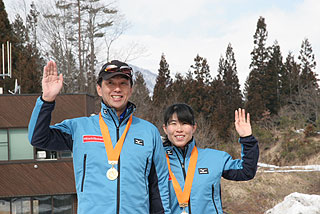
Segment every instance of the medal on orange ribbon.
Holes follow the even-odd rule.
[[[110,164],[111,168],[107,170],[106,177],[110,180],[114,180],[118,178],[118,172],[114,165],[118,164],[118,159],[119,159],[123,144],[127,133],[131,125],[132,121],[132,114],[130,117],[128,121],[124,131],[114,148],[113,147],[109,131],[107,126],[102,117],[100,111],[99,116],[99,121],[100,127],[104,142],[107,155],[108,159],[108,164]]]
[[[116,163],[113,164],[109,162],[112,162],[110,161],[107,162],[113,166],[108,170],[106,175],[109,180],[113,180],[117,179],[118,175],[118,173],[117,169],[114,168],[114,164],[118,164]]]
[[[184,209],[183,210],[181,214],[187,214],[186,210],[185,210],[188,206],[188,202],[189,202],[192,185],[193,180],[198,156],[198,151],[196,147],[195,145],[192,151],[188,168],[185,183],[183,192],[182,189],[179,184],[176,178],[171,170],[170,164],[170,160],[168,155],[166,155],[167,162],[168,166],[169,174],[172,180],[172,182],[179,204],[179,206]]]

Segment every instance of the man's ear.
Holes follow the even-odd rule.
[[[96,86],[97,92],[100,97],[102,96],[102,90],[100,85],[98,83]]]

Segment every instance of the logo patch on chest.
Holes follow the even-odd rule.
[[[169,155],[172,155],[173,154],[172,150],[168,150],[165,152]]]
[[[95,142],[99,142],[104,143],[103,138],[102,136],[92,135],[84,135],[83,137],[83,141],[84,143]]]
[[[134,143],[141,146],[144,146],[144,141],[141,139],[134,138]]]
[[[198,168],[199,175],[200,174],[209,174],[208,168]]]

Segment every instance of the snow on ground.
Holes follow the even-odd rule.
[[[271,165],[263,163],[258,163],[258,172],[267,172],[265,173],[272,172],[307,172],[316,171],[320,171],[320,165],[314,165],[296,166],[281,166]]]
[[[278,204],[273,208],[265,212],[265,214],[320,214],[320,195],[311,195],[299,193],[295,192],[296,193],[292,193],[284,198],[284,201]],[[303,172],[320,171],[320,165],[316,165],[294,166],[279,166],[262,163],[258,163],[258,172],[269,173],[274,173]]]
[[[320,195],[311,195],[299,193],[295,192],[296,193],[292,193],[284,198],[284,201],[278,204],[273,208],[265,212],[265,214],[320,214]]]

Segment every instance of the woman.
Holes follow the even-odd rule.
[[[196,147],[196,143],[193,134],[195,133],[197,126],[194,119],[194,113],[190,106],[183,104],[175,104],[168,107],[165,111],[163,129],[167,136],[164,143],[165,148],[167,155],[167,160],[169,171],[169,180],[170,202],[172,214],[191,213],[197,214],[212,213],[222,214],[221,192],[220,185],[221,177],[230,180],[240,181],[249,180],[255,176],[259,154],[258,142],[252,135],[250,120],[250,115],[245,113],[244,109],[239,109],[235,111],[235,127],[240,137],[239,141],[242,146],[242,159],[233,160],[231,156],[225,152],[212,149],[201,149]]]

